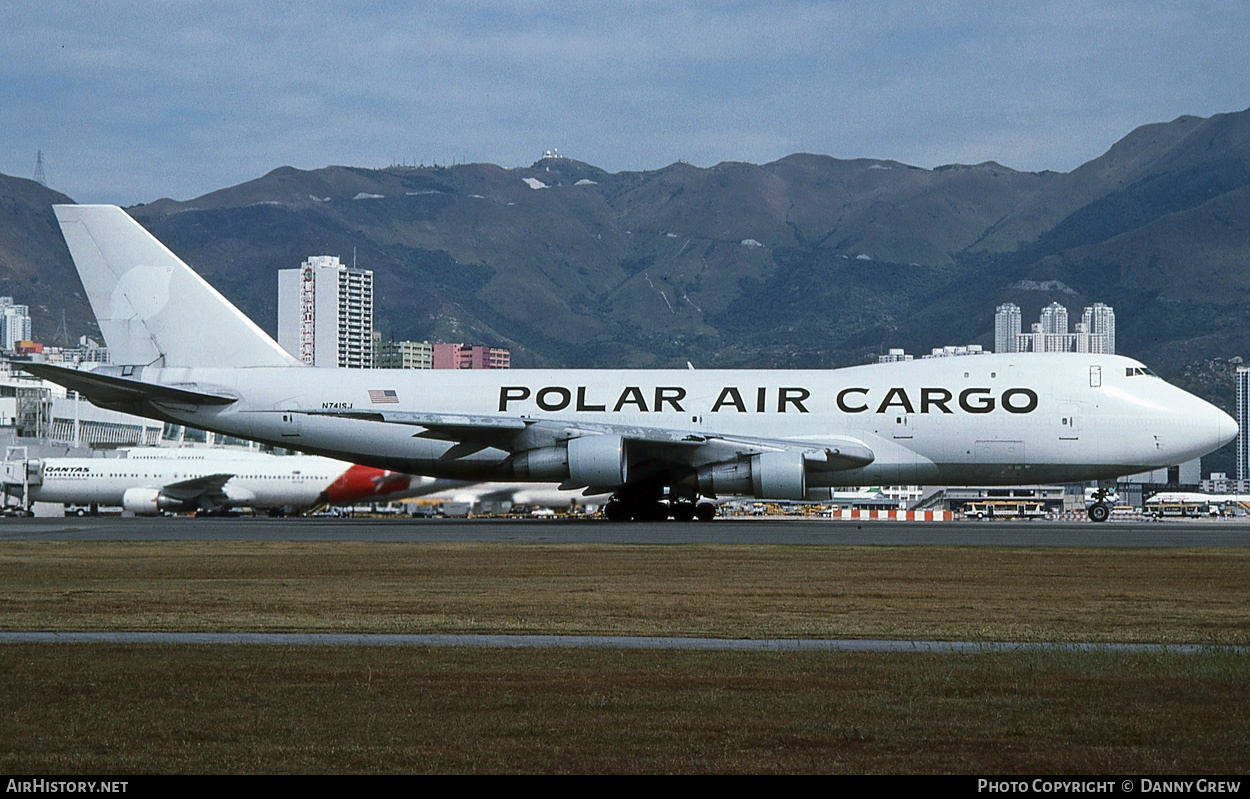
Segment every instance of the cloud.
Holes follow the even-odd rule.
[[[1135,126],[1191,113],[1203,116],[1250,106],[1250,66],[1243,54],[1250,9],[1241,3],[1040,2],[1036,4],[871,2],[587,2],[578,4],[465,2],[335,4],[327,2],[83,3],[51,0],[9,8],[0,38],[0,105],[9,114],[0,172],[31,175],[36,149],[44,150],[50,184],[82,201],[141,202],[168,195],[184,199],[257,176],[281,164],[300,167],[478,160],[513,166],[531,163],[548,147],[613,171],[657,168],[681,158],[705,166],[724,160],[765,162],[800,150],[849,157],[886,157],[926,167],[994,159],[1014,168],[1068,170],[1100,154]]]

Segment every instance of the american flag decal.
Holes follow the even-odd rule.
[[[382,390],[376,389],[367,390],[368,392],[371,404],[397,404],[398,400],[397,391],[389,389]]]

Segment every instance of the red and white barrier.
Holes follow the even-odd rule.
[[[833,514],[833,518],[845,520],[882,520],[905,521],[949,521],[953,519],[953,512],[946,510],[926,510],[922,511],[898,510],[840,509]]]

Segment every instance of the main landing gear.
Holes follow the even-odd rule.
[[[1109,499],[1112,492],[1107,486],[1100,485],[1098,489],[1094,491],[1091,497],[1094,501],[1086,509],[1088,519],[1092,522],[1099,523],[1106,522],[1109,518],[1111,514],[1111,505]]]
[[[667,493],[663,486],[650,485],[641,487],[629,486],[614,494],[603,509],[603,513],[611,521],[665,521],[669,519],[680,521],[690,521],[695,519],[706,521],[714,519],[718,508],[712,500],[695,496],[674,496],[670,489]]]

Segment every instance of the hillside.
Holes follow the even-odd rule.
[[[0,175],[0,295],[13,297],[15,303],[28,305],[31,311],[33,335],[51,344],[60,325],[63,310],[72,343],[78,336],[89,333],[98,337],[98,332],[52,210],[52,204],[72,202],[69,198],[30,180]]]
[[[510,346],[517,366],[672,366],[838,365],[859,362],[891,345],[918,352],[949,343],[992,343],[993,306],[1007,300],[1021,304],[1027,320],[1054,299],[1076,312],[1095,300],[1116,306],[1120,350],[1169,371],[1202,359],[1250,354],[1246,302],[1250,279],[1250,110],[1208,118],[1186,117],[1133,130],[1103,155],[1069,173],[1022,173],[993,162],[923,169],[896,162],[797,154],[763,165],[729,162],[702,168],[679,162],[655,171],[610,173],[569,158],[547,158],[515,170],[487,164],[373,170],[339,166],[307,171],[285,168],[186,202],[160,200],[129,211],[270,332],[276,329],[276,272],[315,254],[332,254],[375,271],[377,328],[392,337],[456,339]],[[36,307],[36,336],[48,340],[64,307],[73,333],[89,332],[89,321],[47,204],[66,199],[28,181],[0,178],[0,291]]]

